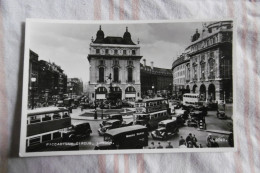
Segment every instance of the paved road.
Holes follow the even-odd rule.
[[[206,139],[209,133],[210,132],[205,131],[201,131],[196,128],[192,127],[184,126],[179,129],[179,134],[176,135],[166,141],[154,140],[149,134],[149,145],[153,142],[155,143],[155,147],[159,146],[158,145],[159,141],[164,148],[167,144],[167,141],[171,141],[172,144],[174,148],[178,148],[178,147],[180,136],[183,136],[184,140],[188,135],[190,133],[191,133],[196,136],[197,140],[198,140],[198,144],[200,144],[204,147],[206,147]],[[80,109],[76,109],[78,110],[73,110],[72,118],[72,124],[76,124],[85,122],[89,122],[92,130],[93,132],[90,137],[82,141],[85,142],[80,147],[81,150],[85,150],[94,149],[95,145],[99,142],[103,142],[103,137],[99,135],[97,131],[100,127],[99,124],[103,121],[101,120],[94,120],[80,119],[82,120],[77,119],[73,119],[76,115],[81,113]],[[207,130],[214,131],[214,130],[223,131],[229,131],[232,126],[232,120],[229,119],[225,120],[218,119],[216,116],[216,111],[208,111],[208,115],[206,117]],[[228,136],[224,134],[212,133],[213,137],[217,140],[220,147],[228,147],[228,145],[226,141]],[[129,119],[123,119],[127,122],[132,121],[132,119],[127,118]],[[232,114],[232,111],[228,110],[226,114]]]

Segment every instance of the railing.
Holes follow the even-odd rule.
[[[135,83],[135,80],[128,81],[127,79],[126,83]]]
[[[121,83],[121,81],[119,80],[115,81],[112,82],[114,83]]]
[[[97,80],[97,83],[106,83],[106,81],[104,79],[103,81]]]

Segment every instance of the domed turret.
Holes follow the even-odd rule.
[[[126,31],[123,36],[124,39],[129,39],[130,38],[131,40],[131,35],[128,31],[128,27],[126,27]]]
[[[104,33],[101,29],[101,24],[100,27],[96,35],[97,39],[104,39]]]
[[[196,29],[196,33],[192,36],[192,42],[193,42],[199,39],[200,35],[198,32],[198,29]]]
[[[128,27],[126,27],[126,30],[123,36],[124,42],[126,44],[134,44],[132,41],[130,32],[128,32]]]
[[[95,43],[103,43],[104,39],[104,33],[101,28],[101,24],[98,31],[97,30],[96,38],[94,42]]]

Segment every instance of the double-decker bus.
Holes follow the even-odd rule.
[[[40,108],[32,110],[28,110],[27,115],[27,123],[26,146],[26,151],[29,152],[41,151],[52,150],[59,150],[60,147],[63,150],[67,148],[74,149],[73,146],[66,147],[58,146],[54,146],[53,143],[61,143],[62,141],[62,132],[71,126],[71,119],[70,115],[69,110],[65,108],[51,107],[47,107],[43,108]]]
[[[151,130],[157,128],[159,122],[163,120],[165,120],[169,118],[168,111],[169,107],[168,100],[163,98],[157,98],[153,99],[149,99],[137,101],[135,104],[136,111],[134,115],[134,123],[137,124],[146,126],[149,130]]]
[[[203,101],[201,101],[200,96],[199,94],[193,93],[187,93],[183,95],[183,105],[186,106],[193,106],[191,107],[201,106],[203,105]]]

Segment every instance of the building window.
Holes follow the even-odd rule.
[[[136,51],[134,50],[132,50],[132,55],[135,55],[136,53]]]
[[[132,82],[133,80],[133,69],[132,68],[128,68],[128,82]]]
[[[214,52],[210,52],[210,58],[214,58]]]
[[[118,50],[114,50],[114,54],[117,55],[118,54]]]
[[[101,67],[99,69],[99,82],[104,82],[104,69],[105,68]]]
[[[109,54],[109,49],[105,49],[105,54]]]
[[[229,78],[231,76],[232,72],[230,66],[231,68],[231,64],[229,60],[227,59],[223,59],[219,62],[221,62],[221,72],[220,73],[222,78]]]
[[[100,54],[100,49],[96,49],[96,54]]]
[[[123,55],[126,55],[126,50],[123,50]]]
[[[202,63],[201,66],[201,78],[202,80],[205,79],[205,63]]]
[[[104,65],[104,63],[105,65],[104,60],[99,60],[99,65]]]
[[[128,61],[128,65],[133,65],[133,61]]]
[[[215,60],[214,59],[210,59],[209,62],[209,79],[214,79],[215,77],[215,70],[214,66],[215,64]]]
[[[196,79],[197,81],[197,65],[194,65],[193,68],[194,72],[194,76],[193,76],[195,81]]]
[[[115,65],[119,65],[119,61],[118,60],[114,60],[113,63]]]
[[[118,82],[119,80],[119,68],[115,67],[117,68],[114,68],[113,72],[114,70],[113,79],[114,82]]]

